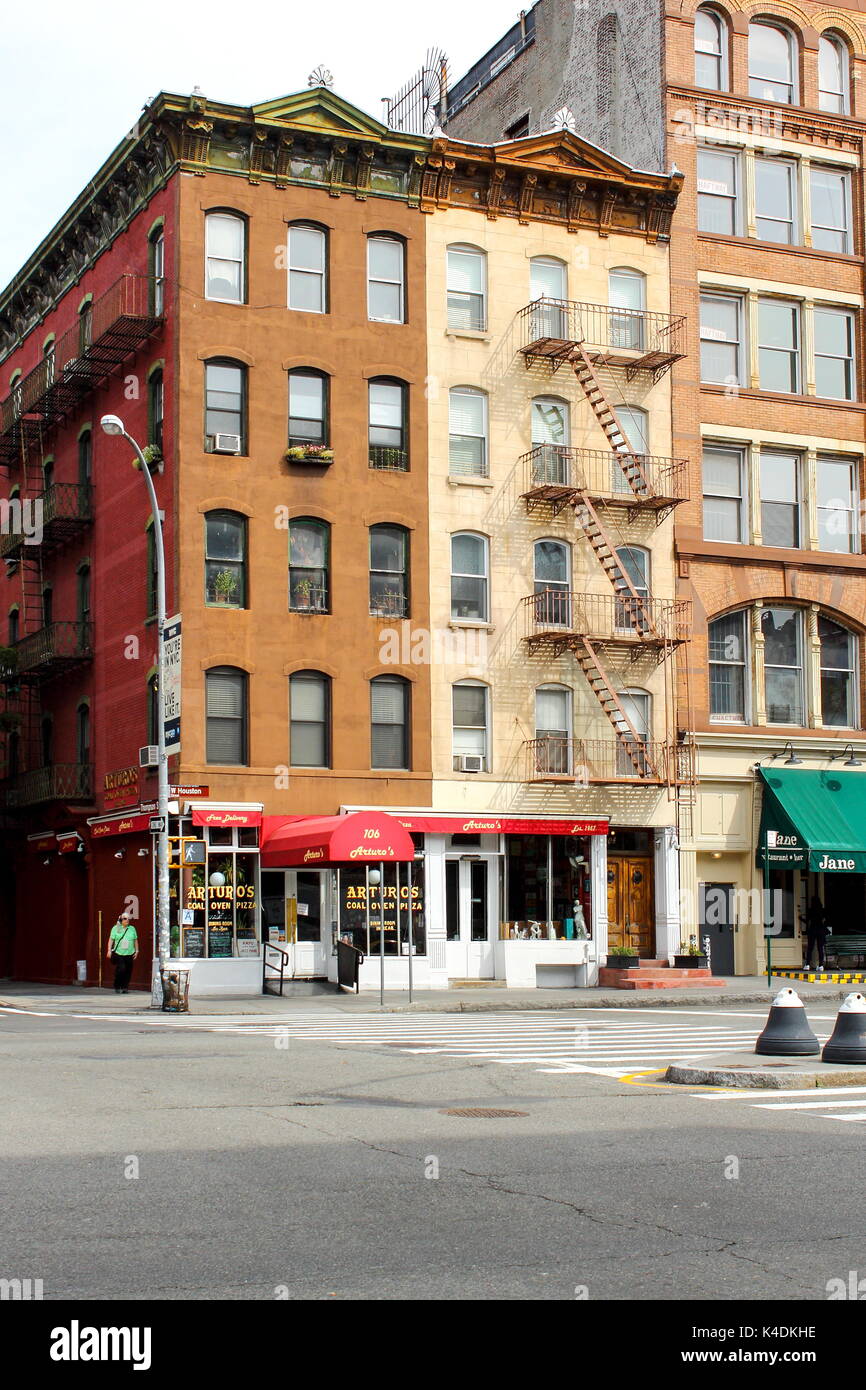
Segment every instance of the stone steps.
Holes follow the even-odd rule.
[[[686,988],[692,986],[717,988],[726,986],[726,980],[712,976],[709,969],[679,969],[670,967],[667,962],[655,961],[642,962],[638,968],[619,970],[602,966],[599,971],[598,986],[632,991],[639,990]]]

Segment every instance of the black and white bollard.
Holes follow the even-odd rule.
[[[795,990],[789,987],[781,990],[773,1000],[766,1025],[756,1043],[755,1054],[774,1056],[812,1056],[820,1053],[820,1045],[808,1022],[803,1004]]]
[[[834,1063],[855,1063],[866,1064],[866,997],[860,993],[851,993],[844,1000],[838,1012],[833,1033],[825,1045],[822,1054],[822,1061]]]

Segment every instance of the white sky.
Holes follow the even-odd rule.
[[[5,6],[0,33],[0,116],[4,216],[0,222],[0,286],[5,286],[135,121],[143,105],[162,90],[188,94],[197,85],[209,98],[249,106],[305,88],[308,74],[319,64],[331,69],[337,93],[379,118],[382,96],[392,96],[422,63],[428,48],[439,47],[448,55],[453,82],[516,21],[522,0],[437,0],[429,9],[399,0],[373,0],[363,4],[332,0],[166,0],[19,0]]]

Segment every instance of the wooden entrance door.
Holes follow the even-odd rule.
[[[622,856],[608,859],[608,949],[621,945],[637,949],[641,957],[652,958],[655,950],[654,929],[653,861],[651,857]]]

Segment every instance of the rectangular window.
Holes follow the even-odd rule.
[[[383,380],[371,380],[368,389],[368,406],[369,412],[368,427],[369,463],[371,467],[389,470],[403,471],[408,468],[408,455],[406,433],[406,414],[407,388],[403,383]]]
[[[852,250],[850,177],[848,173],[821,166],[811,165],[811,222],[812,244],[814,248],[825,251],[850,254]]]
[[[400,678],[381,677],[371,681],[371,762],[374,769],[407,769],[409,765],[408,732],[408,684]]]
[[[486,257],[482,251],[469,248],[455,247],[447,250],[447,291],[448,329],[454,331],[466,330],[483,331],[487,326],[486,303]]]
[[[800,389],[800,338],[799,305],[787,301],[763,299],[758,302],[759,372],[760,389],[786,393],[798,393]]]
[[[247,680],[244,673],[236,671],[212,671],[207,673],[206,715],[207,723],[207,761],[214,764],[247,765],[246,732],[246,698]]]
[[[701,379],[706,382],[722,384],[741,382],[743,353],[742,334],[742,302],[740,298],[711,295],[702,295],[700,303]]]
[[[409,612],[408,589],[408,533],[400,526],[378,525],[370,528],[370,613],[376,616],[407,618]]]
[[[718,722],[746,722],[746,649],[745,630],[746,614],[740,612],[717,619],[708,625],[708,645],[710,688],[710,718]]]
[[[487,401],[484,393],[470,388],[453,388],[449,394],[449,471],[452,476],[465,476],[488,477],[487,440]]]
[[[762,610],[761,623],[764,641],[765,687],[766,716],[768,724],[803,725],[804,719],[801,611],[789,608],[766,608]]]
[[[700,231],[730,235],[740,235],[739,196],[739,154],[699,148],[697,172],[698,212],[698,227]]]
[[[228,214],[212,213],[206,217],[206,298],[236,303],[244,302],[244,275],[245,225],[242,218]]]
[[[819,616],[818,623],[820,646],[821,714],[823,724],[828,727],[853,727],[855,723],[855,642],[852,634],[833,621]]]
[[[859,547],[857,521],[857,493],[855,467],[853,463],[844,459],[821,456],[817,461],[817,499],[818,540],[819,550],[843,553],[856,553]]]
[[[756,231],[759,239],[785,244],[794,244],[797,239],[796,214],[796,168],[791,162],[758,157],[755,161],[756,201]]]
[[[165,244],[163,232],[159,232],[152,237],[151,245],[152,308],[154,316],[159,317],[164,313],[165,291]]]
[[[854,317],[852,312],[816,306],[814,313],[815,363],[816,394],[821,397],[849,400],[855,399],[854,361]]]
[[[704,538],[708,540],[741,543],[746,539],[745,528],[744,453],[742,449],[705,446],[703,450],[703,498]]]
[[[292,676],[290,682],[290,715],[291,721],[290,766],[324,768],[330,767],[329,744],[329,682],[327,677],[312,673],[299,673]]]
[[[290,227],[288,238],[289,284],[288,307],[294,310],[318,313],[327,312],[326,265],[326,235],[321,229],[311,226],[298,224]]]
[[[234,452],[234,445],[227,447],[232,440],[239,440],[238,452],[243,453],[245,449],[245,368],[231,364],[211,362],[206,364],[206,392],[205,417],[206,449],[212,451],[217,448],[216,436],[224,436],[225,451]]]
[[[327,418],[327,380],[322,374],[293,371],[289,373],[289,445],[294,446],[310,444],[326,445],[328,441]]]
[[[763,545],[795,548],[801,545],[801,526],[800,522],[801,504],[801,460],[798,454],[761,450],[760,463],[761,524]]]
[[[452,687],[453,751],[453,769],[458,772],[464,769],[464,758],[476,759],[479,770],[487,771],[487,708],[488,690],[484,685],[458,684]]]
[[[399,323],[404,322],[404,248],[402,242],[393,238],[370,236],[368,240],[368,318],[373,321]]]

